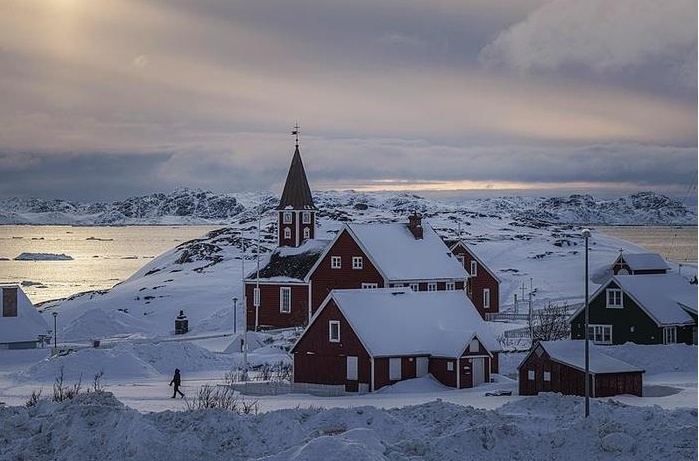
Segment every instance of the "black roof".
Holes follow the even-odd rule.
[[[291,163],[279,205],[276,209],[283,210],[290,206],[293,209],[298,210],[302,209],[307,210],[315,210],[311,192],[303,165],[300,154],[299,149],[297,144]]]
[[[288,247],[282,247],[278,248],[272,253],[268,262],[265,266],[260,268],[259,275],[259,280],[281,277],[291,278],[299,280],[303,280],[320,257],[330,241],[320,240],[308,240],[296,251],[290,252]],[[247,281],[254,280],[257,276],[256,270],[249,273],[246,278]]]

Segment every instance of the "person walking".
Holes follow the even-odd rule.
[[[179,390],[181,383],[180,369],[175,369],[173,378],[169,384],[171,387],[174,383],[174,388],[172,398],[176,398],[177,393],[179,393],[180,394],[182,398],[184,398],[184,394]]]

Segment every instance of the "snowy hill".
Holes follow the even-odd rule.
[[[600,200],[588,195],[572,195],[568,197],[523,197],[463,198],[448,204],[407,193],[359,193],[351,191],[319,191],[314,193],[315,205],[328,217],[342,221],[371,208],[377,208],[390,213],[403,215],[415,209],[428,217],[435,213],[450,212],[472,217],[487,215],[509,216],[520,222],[570,224],[669,225],[697,224],[697,213],[676,200],[651,192],[642,192],[611,200]],[[217,194],[199,189],[180,188],[168,194],[159,193],[108,203],[78,203],[56,199],[52,200],[11,198],[0,200],[0,224],[49,224],[88,225],[229,224],[275,209],[279,198],[269,193]]]

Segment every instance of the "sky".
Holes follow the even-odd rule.
[[[646,189],[677,196],[697,192],[697,2],[693,0],[433,0],[429,2],[414,0],[255,0],[0,0],[0,197],[29,196],[87,201],[112,200],[190,186],[219,192],[280,191],[294,150],[293,125],[300,124],[300,151],[312,189],[398,190],[423,191],[465,189],[477,192],[526,191],[630,193]]]

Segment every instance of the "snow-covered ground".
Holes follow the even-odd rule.
[[[516,369],[524,353],[503,354],[495,381],[465,391],[446,388],[429,377],[403,382],[370,395],[334,397],[288,394],[238,397],[253,409],[251,415],[222,410],[187,411],[203,384],[224,384],[226,373],[244,362],[239,348],[242,319],[241,274],[255,268],[257,220],[248,215],[230,227],[185,244],[154,259],[127,280],[105,293],[90,293],[40,306],[51,326],[53,312],[58,312],[58,344],[77,351],[49,358],[49,348],[25,351],[0,350],[0,448],[0,460],[188,460],[192,459],[349,460],[570,459],[581,454],[591,459],[685,460],[697,458],[697,346],[610,346],[609,354],[645,369],[644,397],[620,396],[610,399],[593,399],[590,419],[584,419],[582,398],[549,394],[526,398],[517,395]],[[501,310],[513,310],[514,294],[532,293],[534,307],[582,301],[584,274],[584,245],[579,226],[543,223],[500,211],[496,214],[437,207],[429,201],[379,202],[367,195],[359,208],[354,202],[328,203],[325,214],[318,219],[318,238],[331,238],[349,216],[356,222],[404,221],[407,213],[417,208],[442,237],[465,239],[501,279]],[[291,361],[285,351],[299,332],[287,331],[276,334],[248,334],[249,365]],[[632,252],[645,251],[634,244],[594,232],[590,242],[590,271],[598,278],[622,249]],[[24,407],[33,392],[51,398],[56,377],[62,374],[65,387],[81,381],[82,393],[72,401],[57,403],[42,399],[37,406]],[[169,384],[174,368],[181,368],[186,399],[172,399]],[[272,215],[262,219],[261,253],[274,246]],[[173,335],[174,318],[182,308],[189,318],[189,334]],[[513,390],[510,397],[486,397],[484,392],[496,389]],[[523,325],[495,323],[490,324],[496,334]],[[98,385],[108,393],[86,393],[99,373]],[[696,275],[696,266],[683,266],[682,275]],[[241,261],[241,235],[246,243],[246,259]],[[238,315],[234,315],[232,297],[237,297]],[[676,262],[669,262],[674,271],[680,270]]]

